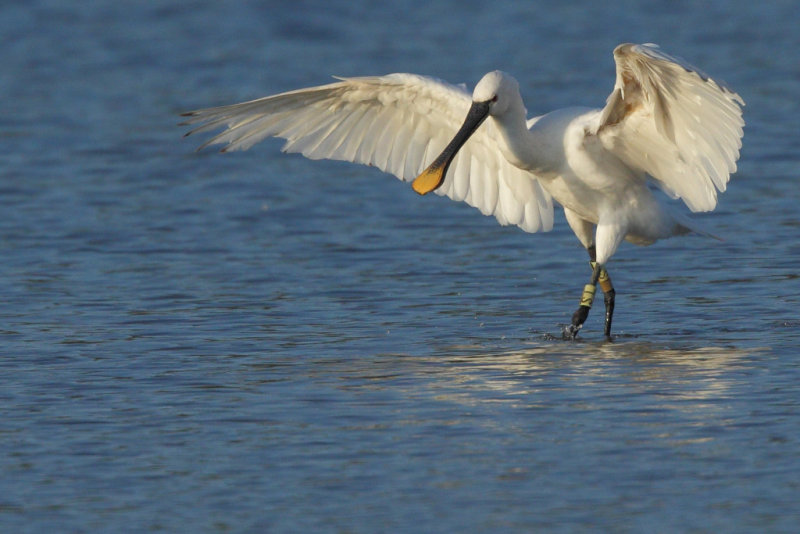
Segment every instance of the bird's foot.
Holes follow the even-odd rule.
[[[582,325],[577,325],[572,324],[563,327],[562,332],[562,336],[564,340],[575,340],[577,337],[579,331],[582,327]]]
[[[564,328],[563,335],[565,339],[573,340],[576,339],[578,333],[582,327],[588,316],[590,308],[589,306],[581,305],[575,312],[572,317],[571,324]]]

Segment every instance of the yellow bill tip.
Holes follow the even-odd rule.
[[[424,195],[433,191],[440,186],[444,179],[442,167],[434,168],[429,167],[414,180],[412,184],[413,190],[419,194]]]

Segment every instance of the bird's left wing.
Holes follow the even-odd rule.
[[[471,104],[471,98],[464,88],[426,77],[409,74],[391,74],[384,76],[339,79],[336,83],[288,92],[238,104],[189,112],[184,124],[197,125],[189,134],[225,129],[202,145],[225,144],[223,151],[245,150],[267,137],[278,137],[286,139],[283,151],[301,153],[311,159],[335,159],[371,165],[410,182],[442,151],[461,124]],[[486,123],[464,146],[451,165],[444,183],[437,191],[455,200],[464,201],[487,215],[493,215],[503,224],[514,224],[530,232],[552,229],[553,216],[552,199],[533,175],[511,165],[501,154],[498,143],[499,132]]]
[[[655,45],[622,44],[614,50],[617,74],[615,87],[599,117],[596,133],[604,146],[630,166],[653,177],[663,189],[674,197],[680,197],[692,211],[710,211],[717,205],[717,190],[725,191],[730,174],[735,172],[743,133],[742,107],[744,103],[740,96],[683,60],[667,55]]]

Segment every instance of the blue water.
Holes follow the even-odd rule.
[[[590,531],[795,532],[800,521],[800,208],[800,43],[795,2],[615,2],[367,2],[175,2],[15,2],[0,6],[0,148],[0,532],[461,532]],[[497,67],[515,74],[532,115],[573,104],[601,106],[613,83],[612,48],[624,41],[655,42],[728,82],[748,103],[741,165],[716,211],[701,221],[725,242],[690,237],[644,248],[624,245],[609,265],[618,293],[614,344],[602,342],[602,314],[595,310],[577,343],[559,340],[589,273],[585,255],[558,211],[552,234],[528,235],[444,198],[420,198],[407,186],[370,168],[284,155],[272,139],[245,153],[194,152],[198,140],[181,138],[180,111],[240,101],[345,76],[410,71],[470,84]]]

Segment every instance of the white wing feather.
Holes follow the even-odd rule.
[[[743,133],[742,107],[744,103],[740,96],[684,61],[661,52],[656,45],[641,45],[623,44],[614,50],[616,65],[616,84],[600,116],[597,133],[603,145],[630,166],[652,176],[664,190],[674,197],[680,197],[692,211],[711,211],[717,204],[717,190],[724,192],[730,175],[735,171]]]
[[[391,74],[378,77],[346,78],[332,84],[293,91],[239,104],[189,112],[186,124],[199,124],[189,134],[225,129],[202,145],[226,144],[222,151],[245,150],[267,137],[273,136],[287,139],[283,151],[300,153],[311,159],[336,159],[371,165],[410,182],[434,160],[459,128],[470,106],[471,98],[464,88],[426,77],[409,74]],[[551,230],[553,222],[553,201],[533,174],[514,167],[503,157],[498,144],[499,134],[490,120],[477,130],[459,152],[449,169],[443,185],[436,192],[478,208],[484,215],[494,215],[501,224],[514,224],[529,232]]]

